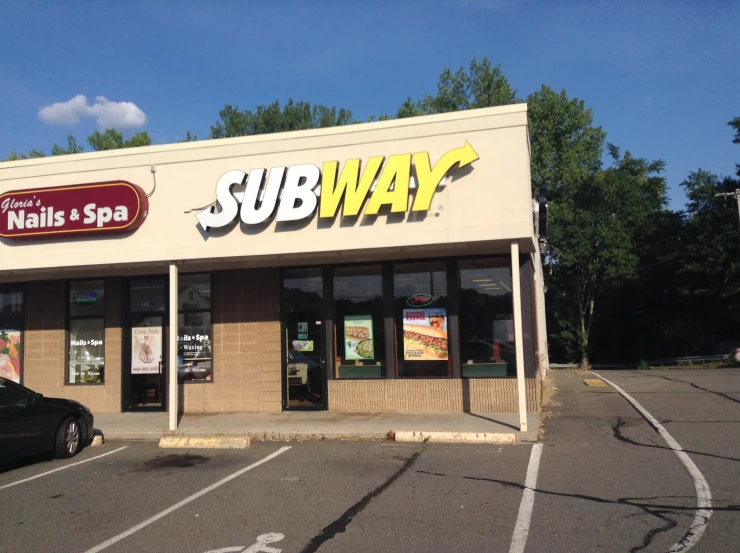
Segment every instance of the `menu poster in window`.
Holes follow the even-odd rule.
[[[432,309],[403,309],[403,328],[404,360],[410,361],[423,360],[448,360],[448,336],[446,308],[434,308]]]
[[[196,380],[213,381],[212,355],[212,344],[209,335],[199,333],[191,334],[178,335],[178,378],[180,381],[191,380]]]
[[[374,345],[372,315],[355,315],[344,317],[344,324],[345,360],[370,360],[374,359]]]
[[[21,331],[10,329],[0,329],[0,376],[17,383],[20,383],[21,369]]]
[[[157,374],[161,372],[162,356],[162,326],[153,326],[151,327],[136,327],[132,328],[132,343],[131,374]]]
[[[314,352],[314,340],[292,340],[292,346],[294,351],[309,352]]]

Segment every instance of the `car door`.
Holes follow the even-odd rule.
[[[6,461],[34,453],[39,439],[38,429],[34,428],[33,417],[29,417],[29,408],[33,399],[25,389],[4,379],[0,379],[0,459]]]

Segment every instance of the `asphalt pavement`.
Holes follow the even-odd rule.
[[[546,410],[542,445],[403,444],[390,442],[260,442],[245,450],[160,450],[155,443],[110,441],[100,448],[88,448],[71,460],[31,459],[0,471],[0,552],[109,553],[300,552],[442,551],[493,552],[667,551],[686,541],[697,516],[697,491],[694,479],[680,459],[639,411],[612,387],[586,385],[597,376],[571,371],[557,371],[553,373],[554,404]],[[738,551],[740,491],[740,370],[710,371],[597,371],[638,401],[683,448],[705,478],[712,495],[712,515],[691,551]],[[530,460],[534,448],[542,448],[534,490],[531,520],[526,516],[525,479],[533,477]]]

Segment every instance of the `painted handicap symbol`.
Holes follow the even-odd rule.
[[[267,544],[277,542],[283,540],[285,536],[280,533],[269,533],[258,536],[254,544],[245,549],[245,546],[231,546],[205,552],[206,553],[281,553],[282,549],[274,548],[267,545]]]

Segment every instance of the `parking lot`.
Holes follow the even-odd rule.
[[[34,460],[8,467],[0,475],[0,515],[2,519],[2,552],[225,552],[516,551],[553,552],[598,551],[684,551],[736,551],[740,505],[740,370],[715,371],[597,371],[635,399],[680,444],[705,479],[711,494],[711,513],[696,540],[697,490],[695,480],[674,450],[633,405],[610,386],[590,386],[583,383],[597,377],[572,371],[554,372],[555,401],[546,414],[542,447],[530,444],[504,446],[352,442],[258,443],[243,451],[159,450],[154,442],[108,442],[101,448],[89,448],[69,461]],[[521,516],[526,478],[532,479],[532,451],[541,447],[531,519]]]

